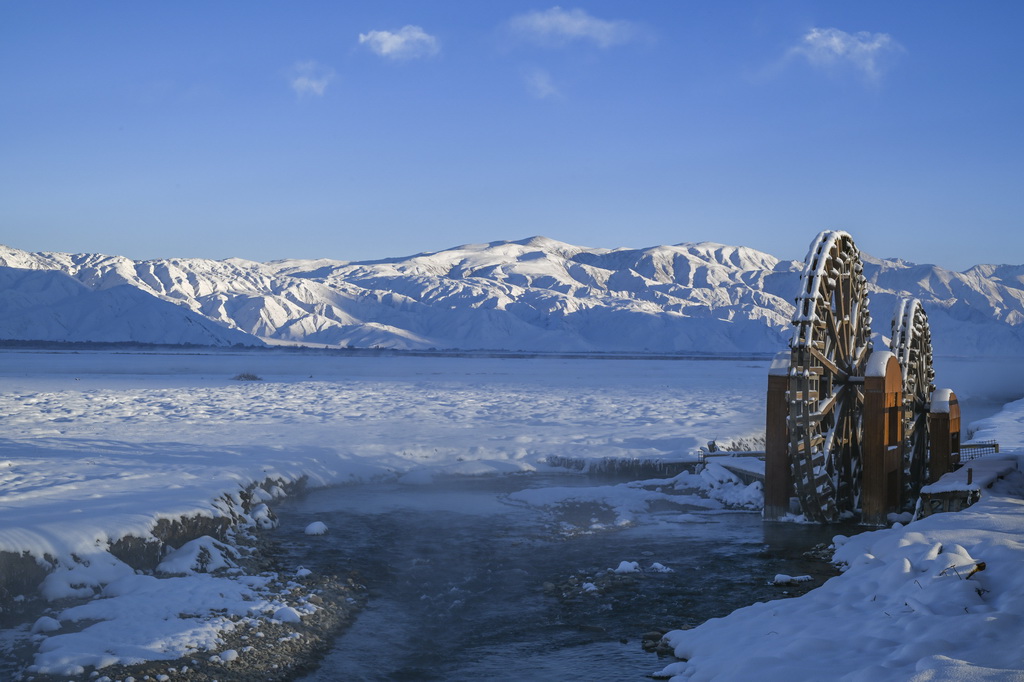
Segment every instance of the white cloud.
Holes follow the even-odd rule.
[[[513,17],[508,23],[512,31],[521,37],[545,44],[559,45],[577,40],[590,41],[600,47],[605,48],[630,42],[640,35],[639,27],[631,22],[620,20],[604,20],[592,16],[582,9],[565,10],[556,6],[544,11],[535,11]]]
[[[869,81],[877,81],[881,76],[884,57],[904,49],[889,34],[862,32],[851,34],[835,28],[813,28],[803,36],[801,43],[790,50],[790,55],[802,56],[813,66],[826,68],[844,64],[852,66],[861,72]]]
[[[549,73],[543,69],[535,69],[525,74],[525,80],[527,88],[532,95],[538,99],[559,98],[562,96],[560,91],[554,84]]]
[[[291,87],[300,95],[311,95],[322,96],[335,74],[332,69],[313,61],[297,62],[293,67],[290,77]]]
[[[363,34],[359,34],[359,43],[364,44],[375,54],[385,57],[398,60],[432,56],[440,52],[440,45],[437,38],[425,32],[420,26],[406,25],[396,32],[384,31],[373,31]]]

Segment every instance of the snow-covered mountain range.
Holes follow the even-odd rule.
[[[402,258],[360,262],[289,260],[261,263],[244,260],[168,259],[137,261],[117,256],[27,252],[0,245],[0,338],[25,340],[110,341],[220,345],[272,343],[326,346],[554,351],[699,352],[773,352],[786,347],[802,262],[780,259],[753,249],[705,242],[637,249],[591,249],[536,236],[526,240],[464,246]],[[930,318],[936,353],[952,355],[1000,355],[1024,352],[1024,265],[978,265],[964,272],[864,256],[874,331],[887,336],[897,295],[920,297]]]

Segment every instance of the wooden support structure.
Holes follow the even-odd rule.
[[[937,389],[933,394],[928,420],[928,426],[930,442],[930,451],[928,465],[928,483],[934,483],[945,474],[959,467],[960,463],[960,410],[956,396],[951,389]]]
[[[869,361],[864,383],[863,434],[861,459],[863,468],[861,498],[862,524],[880,526],[887,525],[888,513],[900,511],[901,500],[903,465],[903,383],[901,367],[895,355],[887,351],[874,352]]]
[[[917,511],[919,517],[924,517],[935,513],[959,511],[970,506],[979,500],[983,489],[991,487],[997,480],[1019,469],[1015,457],[1004,458],[992,456],[969,462],[958,470],[946,474],[933,484],[926,485],[921,490],[920,505]]]
[[[789,381],[790,353],[786,351],[778,354],[769,369],[766,412],[766,438],[764,500],[764,520],[778,520],[790,512],[790,500],[793,494],[791,470],[788,452],[789,438],[787,425],[788,409],[787,393]]]

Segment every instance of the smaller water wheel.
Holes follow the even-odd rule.
[[[858,511],[861,485],[861,431],[864,396],[863,387],[865,368],[871,351],[868,301],[861,259],[850,235],[841,231],[826,231],[819,234],[812,244],[805,262],[793,325],[788,395],[788,454],[794,487],[806,519],[818,522],[833,522]]]
[[[919,495],[920,489],[927,481],[928,444],[928,415],[932,393],[935,389],[931,335],[927,316],[919,299],[901,298],[897,303],[892,323],[891,351],[899,360],[902,372],[903,392],[903,420],[904,450],[903,461],[904,501],[911,506]]]

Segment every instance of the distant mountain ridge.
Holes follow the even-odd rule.
[[[772,352],[786,348],[802,262],[781,259],[753,249],[705,242],[637,249],[592,249],[535,236],[525,240],[466,245],[437,252],[374,261],[288,260],[261,263],[239,259],[163,259],[142,261],[96,254],[30,253],[0,245],[0,338],[65,341],[123,341],[223,345],[263,343],[420,349],[431,348],[547,351],[693,352]],[[960,274],[934,266],[864,256],[875,332],[886,336],[897,295],[920,297],[929,316],[936,353],[952,355],[1000,355],[1024,352],[1024,265],[978,265]]]

